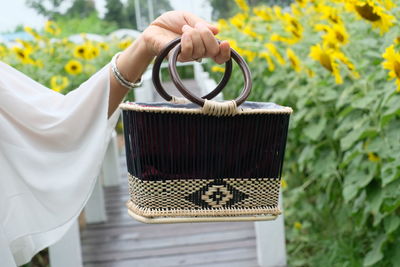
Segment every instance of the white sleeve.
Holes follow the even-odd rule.
[[[46,88],[5,64],[0,62],[0,266],[8,266],[1,264],[3,254],[12,254],[16,264],[20,265],[29,261],[34,254],[60,239],[83,208],[95,184],[110,136],[120,114],[116,111],[109,120],[107,117],[109,92],[109,65],[106,66],[78,88],[65,96]]]

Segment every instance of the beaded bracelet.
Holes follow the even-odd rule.
[[[121,52],[117,52],[119,53],[115,54],[111,61],[111,69],[116,80],[123,86],[129,89],[133,89],[139,87],[143,84],[143,82],[141,78],[140,79],[138,82],[134,83],[129,81],[124,78],[117,67],[117,64],[116,64],[118,57],[123,53]]]

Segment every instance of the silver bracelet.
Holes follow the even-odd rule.
[[[111,61],[111,69],[116,80],[123,86],[129,89],[133,89],[139,87],[143,84],[141,77],[139,81],[134,83],[129,81],[124,78],[118,69],[116,64],[118,57],[123,53],[121,52],[117,52],[119,53],[115,54]]]

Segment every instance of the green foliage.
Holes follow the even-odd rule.
[[[249,63],[253,78],[253,89],[249,100],[273,102],[292,107],[294,112],[291,118],[283,175],[288,187],[283,190],[287,245],[290,266],[399,266],[400,258],[400,95],[396,90],[396,83],[387,80],[388,72],[382,68],[382,55],[400,33],[398,25],[393,26],[387,33],[381,34],[367,21],[357,19],[354,13],[346,12],[342,8],[340,15],[349,33],[350,42],[341,49],[354,64],[361,77],[354,78],[344,64],[340,63],[340,72],[344,79],[343,84],[337,84],[332,74],[318,62],[312,61],[309,55],[311,46],[321,41],[322,34],[315,31],[314,24],[325,23],[308,10],[307,15],[296,15],[304,30],[304,35],[300,41],[291,45],[280,42],[274,42],[282,56],[289,46],[301,60],[302,72],[294,71],[286,55],[286,63],[282,66],[273,58],[276,68],[271,72],[265,59],[257,55],[254,59],[246,55],[251,52],[260,53],[266,51],[263,44],[270,42],[272,33],[285,34],[281,19],[261,20],[251,15],[242,28],[233,27],[223,28],[221,39],[234,39]],[[240,92],[244,83],[236,82],[243,80],[241,72],[236,68],[228,85],[224,91],[225,99],[235,99]],[[248,26],[259,36],[251,36],[242,29]],[[307,73],[310,68],[315,74],[311,78]],[[399,8],[391,11],[399,16]],[[214,73],[217,80],[221,77]]]
[[[119,27],[124,27],[127,23],[127,18],[124,7],[120,0],[106,0],[106,8],[107,10],[104,19],[107,21],[116,23]]]
[[[34,9],[37,13],[49,18],[53,18],[56,16],[61,14],[59,10],[59,6],[62,4],[63,0],[26,0],[26,5]]]
[[[61,35],[56,36],[46,32],[40,34],[33,32],[35,36],[34,40],[28,42],[20,41],[17,47],[8,48],[0,43],[0,60],[19,70],[36,81],[48,87],[61,93],[65,94],[78,87],[97,71],[108,63],[116,52],[125,49],[134,40],[121,40],[115,39],[104,42],[90,41],[83,33],[84,42],[80,44],[73,43],[66,38],[57,38]],[[94,29],[94,22],[98,21],[97,15],[93,14],[92,18],[65,20],[65,24],[61,23],[61,31],[64,36],[71,34],[76,34],[81,31],[84,33],[85,27]],[[76,66],[75,71],[68,67],[72,64]],[[98,33],[105,31],[105,27],[98,29]],[[75,32],[68,32],[68,30],[75,29]]]
[[[228,18],[232,16],[237,12],[239,11],[239,8],[236,6],[235,1],[208,0],[212,8],[212,16],[214,20],[221,18]],[[289,0],[250,0],[246,2],[248,2],[249,6],[255,6],[263,4],[266,5],[279,5],[286,6],[288,5],[293,1]]]
[[[65,12],[64,17],[82,18],[86,18],[92,14],[97,12],[95,6],[94,1],[92,0],[74,0],[74,1],[71,7]]]
[[[35,257],[28,263],[22,266],[23,267],[48,267],[50,266],[49,261],[49,256],[48,249],[46,248],[35,255]]]
[[[118,27],[116,23],[105,21],[98,17],[97,13],[93,13],[84,18],[75,17],[59,16],[56,19],[57,24],[62,28],[62,31],[60,37],[67,37],[79,33],[91,33],[95,34],[106,35],[118,29]]]
[[[60,0],[26,0],[26,5],[33,9],[38,13],[50,19],[54,19],[61,16],[78,17],[82,18],[88,16],[96,11],[95,5],[93,0],[73,0],[71,6],[67,10],[62,12],[60,8],[64,1]]]

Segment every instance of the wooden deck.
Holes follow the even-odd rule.
[[[124,174],[121,178],[120,186],[105,188],[105,197],[108,220],[106,223],[88,225],[81,231],[82,253],[85,267],[153,267],[176,266],[251,267],[257,266],[256,245],[254,223],[250,222],[174,224],[154,225],[140,223],[129,217],[125,204],[129,197],[126,174],[126,165],[124,155],[121,155],[121,166]],[[189,82],[188,86],[195,86],[195,84]],[[155,101],[161,101],[159,95]],[[174,94],[179,95],[175,92],[168,90]]]
[[[104,223],[87,225],[81,232],[81,237],[84,266],[89,267],[124,267],[149,266],[153,267],[172,266],[211,266],[220,267],[224,266],[235,267],[250,267],[257,266],[256,246],[254,226],[253,222],[172,224],[155,225],[145,224],[135,221],[127,214],[127,210],[124,204],[128,198],[127,179],[121,177],[121,186],[105,188],[105,196],[108,221]],[[121,155],[121,165],[125,169],[125,161]]]

